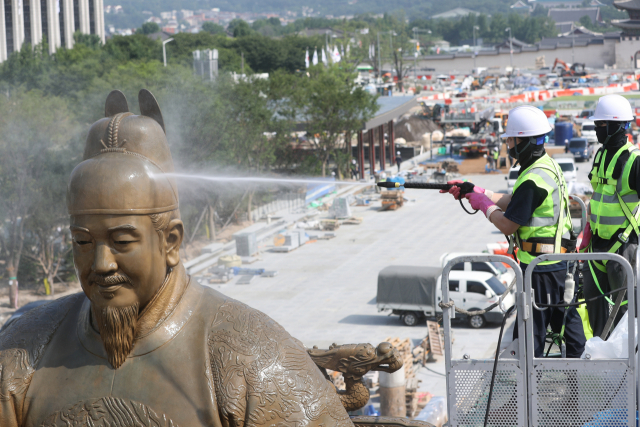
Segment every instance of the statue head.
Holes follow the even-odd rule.
[[[67,203],[73,240],[74,265],[83,290],[91,303],[92,315],[112,365],[117,368],[122,364],[133,347],[136,325],[141,313],[147,308],[170,278],[172,269],[179,264],[179,250],[183,236],[183,225],[180,219],[177,188],[174,179],[168,174],[174,171],[172,158],[165,135],[164,124],[157,101],[149,91],[143,90],[139,92],[140,115],[130,114],[125,96],[119,91],[112,91],[106,99],[105,117],[92,125],[86,142],[83,160],[72,172],[67,189]]]

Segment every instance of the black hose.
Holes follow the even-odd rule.
[[[487,427],[488,417],[489,417],[490,407],[494,385],[496,375],[501,343],[502,338],[506,321],[510,314],[512,313],[516,306],[512,305],[507,311],[504,315],[499,336],[494,363],[489,392],[484,423],[484,427]]]

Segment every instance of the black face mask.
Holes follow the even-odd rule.
[[[596,135],[598,140],[601,144],[605,144],[605,142],[607,142],[608,137],[607,126],[596,126],[595,129]]]
[[[513,147],[508,150],[510,156],[515,159],[520,161],[521,165],[525,159],[529,157],[531,153],[532,145],[529,140],[525,142],[519,142],[517,138],[515,141],[516,143]]]
[[[624,139],[625,127],[624,122],[609,122],[604,126],[596,126],[595,129],[596,135],[599,142],[604,145],[611,142],[615,142],[620,139]]]

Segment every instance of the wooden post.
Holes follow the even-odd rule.
[[[390,162],[394,165],[396,161],[395,137],[394,132],[394,122],[395,121],[391,120],[388,123],[388,134],[389,138],[390,156]]]
[[[404,370],[404,366],[397,371],[393,373],[380,372],[379,377],[380,411],[380,416],[399,417],[403,418],[407,416],[405,392],[406,388]]]
[[[375,171],[376,162],[375,159],[376,155],[375,154],[375,148],[374,129],[370,129],[366,132],[368,132],[369,141],[370,167],[370,175],[374,177]]]
[[[385,170],[386,168],[386,156],[385,152],[384,133],[384,125],[380,125],[378,128],[379,147],[380,149],[380,166],[381,170]]]
[[[364,179],[365,175],[364,170],[365,164],[364,145],[363,132],[361,129],[358,133],[358,151],[357,149],[358,159],[359,171],[360,179]]]

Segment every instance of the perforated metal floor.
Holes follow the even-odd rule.
[[[491,379],[492,363],[477,363],[472,365],[462,364],[454,367],[451,372],[455,386],[454,396],[448,396],[453,399],[455,413],[451,414],[450,425],[454,427],[474,427],[483,426]],[[524,426],[525,403],[523,374],[513,363],[505,364],[501,363],[496,376],[493,392],[488,424],[495,427]]]
[[[622,427],[629,426],[630,420],[626,409],[633,406],[633,388],[635,383],[631,371],[621,364],[619,369],[614,369],[602,362],[601,369],[551,369],[547,366],[535,370],[535,381],[533,393],[533,425],[543,427],[599,427],[603,426],[612,427]],[[635,413],[634,415],[633,425],[635,425]]]

